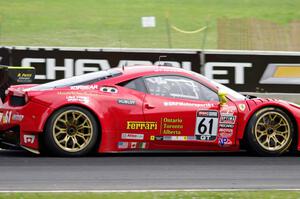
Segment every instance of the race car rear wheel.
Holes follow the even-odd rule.
[[[285,112],[278,108],[268,107],[270,108],[264,108],[254,114],[250,120],[248,125],[247,134],[247,140],[250,147],[253,151],[260,155],[265,156],[278,156],[285,152],[287,152],[292,142],[294,129],[293,124],[289,116]]]
[[[71,106],[69,107],[65,107],[57,111],[52,115],[47,124],[45,131],[45,144],[50,153],[61,156],[83,156],[88,154],[93,149],[96,144],[98,136],[98,128],[97,123],[94,117],[90,112],[83,108],[75,106]]]

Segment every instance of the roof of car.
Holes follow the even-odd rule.
[[[179,68],[167,66],[149,65],[135,65],[131,66],[126,66],[122,68],[122,72],[125,74],[129,75],[132,74],[136,74],[136,75],[140,73],[152,73],[159,72],[157,73],[164,72],[168,72],[183,73],[188,74],[190,73],[186,70]]]
[[[171,74],[174,75],[179,75],[191,78],[192,79],[201,80],[202,83],[205,83],[205,85],[211,85],[208,87],[215,87],[205,78],[201,78],[199,79],[200,76],[196,76],[193,72],[185,69],[174,67],[167,66],[149,65],[135,65],[131,66],[126,66],[121,68],[117,68],[117,71],[118,70],[124,74],[121,76],[115,77],[117,78],[111,81],[113,81],[118,83],[124,81],[139,77],[157,75],[167,75]]]

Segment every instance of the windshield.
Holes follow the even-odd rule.
[[[110,69],[108,70],[95,72],[89,73],[83,75],[75,76],[70,78],[64,79],[59,80],[43,84],[27,89],[30,90],[44,90],[56,88],[60,88],[69,86],[86,85],[98,82],[98,81],[102,80],[121,75],[122,74],[119,70],[115,69]]]
[[[205,79],[214,85],[221,90],[223,90],[227,92],[228,94],[232,96],[238,100],[245,100],[246,98],[245,96],[225,86],[206,77],[198,73],[191,71],[193,74],[201,78],[204,78]]]

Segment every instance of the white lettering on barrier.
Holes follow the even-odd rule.
[[[47,64],[46,71],[47,79],[56,79],[56,71],[64,71],[64,77],[67,78],[72,77],[74,73],[73,74],[73,70],[74,60],[72,59],[64,59],[64,66],[57,66],[56,64],[56,60],[52,58],[48,58],[47,60],[46,58],[46,66]]]
[[[220,83],[225,84],[229,84],[229,79],[214,79],[214,75],[228,75],[228,70],[214,69],[219,67],[226,68],[234,68],[234,83],[237,84],[244,84],[245,82],[245,78],[244,74],[245,72],[245,68],[250,68],[252,67],[252,63],[243,63],[225,62],[207,62],[204,66],[204,74],[207,78],[212,79]]]
[[[92,72],[99,71],[99,68],[100,67],[102,70],[106,70],[110,68],[110,66],[107,60],[102,60],[94,59],[96,60],[88,59],[78,59],[77,61],[76,59],[75,66],[76,71],[75,75],[80,75],[85,73],[86,72]],[[90,67],[84,66],[87,64],[94,64],[99,66],[99,67],[94,67],[88,66]]]
[[[64,73],[64,78],[73,77],[71,76],[84,74],[86,72],[92,72],[96,71],[109,69],[110,67],[108,60],[102,59],[79,59],[74,62],[74,59],[64,59],[64,65],[62,66],[57,66],[56,63],[56,59],[50,58],[23,58],[21,62],[22,67],[23,66],[31,66],[35,64],[44,64],[46,67],[46,74],[37,74],[34,79],[42,79],[55,80],[56,78],[56,71],[63,71]],[[100,66],[98,67],[85,66],[88,64],[94,64]],[[74,70],[73,72],[74,68],[75,66],[75,72]]]
[[[50,80],[56,80],[56,71],[60,71],[64,72],[64,78],[85,74],[83,73],[87,72],[93,72],[101,70],[105,70],[111,68],[108,60],[104,59],[77,59],[76,61],[73,59],[64,59],[64,65],[58,66],[56,64],[57,60],[53,58],[23,58],[21,62],[21,66],[33,66],[36,64],[42,64],[46,66],[45,74],[36,74],[35,79]],[[152,65],[153,63],[151,61],[143,60],[120,60],[118,66],[119,67],[126,65]],[[183,68],[187,70],[191,70],[191,62],[182,62],[182,63],[174,61],[164,61],[160,63],[160,64],[165,63],[170,63],[174,67]],[[97,65],[98,67],[86,66],[90,64]],[[157,60],[154,64],[159,64],[159,62]]]

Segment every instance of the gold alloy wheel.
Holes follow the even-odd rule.
[[[80,111],[76,110],[69,110],[71,111],[66,111],[60,114],[56,119],[53,126],[52,131],[54,139],[56,143],[59,147],[65,151],[72,152],[76,152],[80,151],[86,147],[90,142],[93,135],[93,126],[91,121],[87,115]]]
[[[285,147],[286,147],[286,145],[290,139],[291,135],[291,128],[289,123],[285,117],[281,114],[277,112],[272,111],[266,113],[259,117],[256,123],[255,128],[255,136],[260,146],[269,151],[275,151],[280,150]]]

